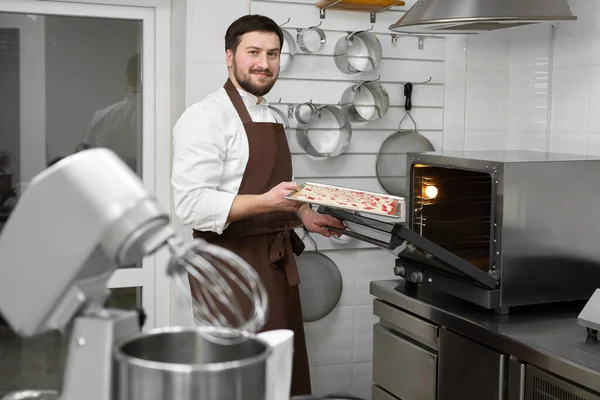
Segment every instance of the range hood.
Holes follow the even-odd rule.
[[[576,20],[572,13],[566,0],[420,0],[399,20],[388,28],[395,32],[429,34],[473,34],[534,24],[545,23],[552,23]]]

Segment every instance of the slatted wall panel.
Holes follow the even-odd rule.
[[[407,35],[396,35],[396,41],[387,27],[399,19],[408,6],[388,10],[377,14],[375,23],[371,24],[369,12],[327,10],[325,19],[320,19],[318,10],[313,0],[252,0],[250,4],[250,13],[270,16],[296,39],[297,30],[320,24],[327,37],[327,44],[323,50],[315,54],[304,53],[298,46],[293,61],[287,69],[281,72],[280,78],[268,97],[269,101],[287,114],[290,105],[294,106],[311,100],[316,104],[337,105],[345,89],[357,81],[379,78],[390,96],[390,108],[382,119],[366,123],[354,123],[351,143],[344,154],[335,158],[317,161],[308,157],[297,142],[295,133],[296,119],[290,119],[289,139],[292,152],[295,178],[299,183],[308,180],[341,185],[371,191],[383,191],[376,177],[376,157],[383,141],[397,129],[400,121],[405,114],[403,82],[422,82],[431,79],[427,84],[415,86],[413,92],[413,116],[420,130],[438,149],[442,148],[444,119],[445,39],[436,37],[426,37],[420,49],[418,37]],[[383,50],[383,59],[376,70],[349,76],[338,70],[334,62],[333,50],[337,41],[351,31],[372,29],[381,43]],[[337,249],[345,247],[317,237],[320,246],[324,249]],[[372,247],[368,244],[353,242],[349,247],[356,248]],[[412,128],[406,119],[401,128]]]

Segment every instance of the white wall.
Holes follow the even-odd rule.
[[[429,85],[415,86],[413,94],[413,115],[423,133],[440,151],[444,144],[443,124],[444,120],[445,59],[446,55],[444,38],[427,38],[421,51],[415,37],[400,36],[394,45],[388,26],[399,19],[403,12],[397,9],[378,14],[374,29],[383,47],[384,59],[376,72],[349,76],[338,71],[332,58],[334,43],[348,31],[370,29],[369,13],[328,10],[326,19],[319,20],[319,11],[312,0],[235,0],[229,2],[226,10],[215,2],[187,0],[187,11],[191,18],[187,31],[188,58],[186,104],[191,104],[222,86],[228,76],[224,61],[224,33],[233,20],[249,12],[267,15],[280,24],[290,20],[284,27],[296,38],[296,28],[304,28],[321,23],[328,40],[326,48],[318,55],[306,55],[299,48],[290,69],[282,72],[279,80],[267,98],[272,102],[298,104],[311,100],[318,104],[337,104],[344,89],[358,80],[377,78],[379,74],[390,96],[391,106],[388,113],[382,120],[365,124],[354,124],[352,141],[347,153],[334,159],[318,162],[309,159],[295,140],[295,119],[291,119],[289,134],[296,179],[300,182],[307,180],[320,181],[368,190],[382,191],[375,174],[376,154],[383,140],[395,131],[404,113],[403,81],[420,82],[433,78]],[[369,283],[373,280],[393,278],[394,256],[363,242],[352,241],[348,244],[338,244],[328,239],[314,236],[320,249],[335,262],[341,270],[344,287],[341,301],[333,312],[322,320],[305,324],[314,393],[349,392],[370,399],[372,369],[372,298],[369,293]],[[306,240],[307,250],[312,250],[312,245]],[[287,113],[287,105],[280,105],[281,109]]]
[[[187,0],[188,14],[188,23],[187,38],[188,42],[187,85],[186,103],[189,105],[201,99],[210,93],[223,86],[228,76],[225,60],[225,45],[224,38],[227,27],[238,17],[247,14],[249,10],[249,0],[229,0],[225,8],[221,2],[213,1]]]
[[[549,131],[549,115],[552,51],[552,28],[547,24],[466,36],[447,37],[446,60],[446,105],[444,110],[445,150],[482,150],[525,149],[546,150]]]
[[[500,149],[527,149],[591,155],[600,155],[600,14],[600,3],[593,0],[569,0],[570,9],[579,19],[574,22],[558,23],[556,27],[545,25],[493,32],[468,38],[460,36],[447,39],[445,130],[445,148],[455,150]]]
[[[554,42],[554,58],[552,112],[552,127],[550,139],[551,150],[581,154],[600,155],[600,2],[593,0],[568,0],[573,12],[578,16],[578,21],[571,23],[559,23]]]

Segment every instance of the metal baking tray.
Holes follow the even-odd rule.
[[[326,206],[332,208],[343,210],[375,215],[398,219],[403,216],[405,205],[405,199],[401,197],[349,188],[312,182],[306,182],[299,186],[299,189],[291,192],[285,197],[286,199],[310,204]],[[293,197],[299,193],[308,186],[333,188],[349,192],[358,192],[397,201],[397,207],[393,214],[388,214],[388,213],[376,210],[364,210],[357,207],[347,206],[316,200],[300,199]]]

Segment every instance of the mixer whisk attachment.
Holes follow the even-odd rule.
[[[168,273],[182,293],[189,293],[187,283],[183,280],[188,280],[192,291],[192,305],[194,317],[197,324],[202,325],[229,328],[239,331],[258,333],[265,324],[268,310],[268,302],[266,290],[262,281],[256,272],[249,264],[236,254],[224,248],[210,244],[203,240],[198,239],[185,243],[177,237],[173,237],[167,241],[172,253],[168,268]]]

